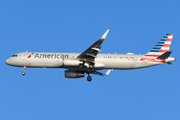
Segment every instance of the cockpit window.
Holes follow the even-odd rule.
[[[13,55],[12,57],[17,57],[17,55]]]

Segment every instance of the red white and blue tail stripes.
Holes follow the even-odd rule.
[[[149,61],[154,62],[161,62],[165,63],[165,60],[160,60],[162,61],[158,60],[155,60],[155,59],[164,53],[168,51],[169,51],[173,36],[173,34],[165,34],[161,40],[149,51],[151,52],[148,52],[145,56],[145,58],[143,58],[139,61],[146,61],[144,60],[151,62]]]
[[[164,35],[162,39],[154,46],[150,52],[164,52],[162,53],[169,51],[169,50],[173,36],[173,34],[167,34],[165,35]]]

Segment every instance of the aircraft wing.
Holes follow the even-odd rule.
[[[94,62],[94,59],[97,55],[100,50],[101,52],[101,46],[100,46],[106,37],[109,31],[109,29],[108,29],[99,40],[98,40],[92,45],[77,57],[78,58],[83,61],[92,62]]]

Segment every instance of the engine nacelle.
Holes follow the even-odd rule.
[[[84,73],[83,72],[71,71],[67,70],[66,72],[65,70],[65,77],[68,78],[79,78],[84,77]]]
[[[83,63],[83,62],[76,59],[65,59],[64,61],[64,65],[67,66],[77,66]]]

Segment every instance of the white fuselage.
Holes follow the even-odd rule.
[[[65,63],[68,59],[69,60],[77,59],[77,56],[81,54],[79,53],[55,53],[37,52],[21,52],[23,53],[18,53],[7,59],[6,62],[9,65],[20,67],[24,67],[24,66],[28,67],[41,68],[65,68],[75,70],[81,70],[86,69],[83,67],[70,65],[66,65]],[[95,64],[93,68],[94,70],[107,69],[134,69],[152,66],[161,64],[165,64],[164,63],[156,61],[157,62],[139,61],[143,58],[145,58],[145,56],[144,55],[126,54],[98,54],[95,59]],[[175,58],[169,57],[170,58],[166,59],[165,63],[175,61]]]

